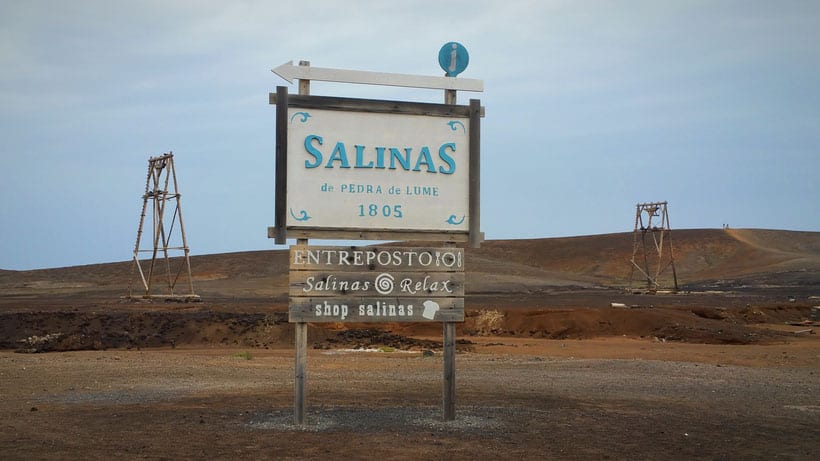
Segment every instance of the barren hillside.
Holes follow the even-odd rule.
[[[634,294],[622,289],[628,285],[633,244],[632,232],[565,238],[487,241],[478,249],[467,249],[466,320],[458,326],[459,335],[549,338],[579,338],[622,336],[682,341],[740,344],[777,340],[783,323],[805,320],[820,295],[820,233],[761,230],[725,230],[703,229],[673,231],[672,239],[680,293],[659,295]],[[31,271],[0,271],[0,348],[21,348],[42,351],[218,344],[263,347],[292,342],[292,329],[288,325],[288,251],[280,250],[192,256],[193,284],[201,303],[142,302],[133,265],[130,261]],[[392,347],[434,347],[416,339],[440,334],[440,324],[382,324],[376,325],[317,325],[310,327],[317,346],[386,344]],[[129,294],[129,281],[134,283],[135,301],[122,299]]]
[[[808,280],[820,278],[820,233],[747,229],[740,230],[692,229],[672,231],[672,245],[678,277],[684,285],[696,285],[718,279],[742,279],[756,274],[797,272],[809,274]],[[488,241],[475,253],[480,265],[471,269],[480,273],[495,273],[510,265],[503,262],[510,261],[537,268],[582,284],[592,282],[608,286],[618,286],[628,284],[633,246],[633,237],[630,232],[576,237],[527,240]]]
[[[601,287],[618,288],[629,283],[634,236],[628,232],[575,237],[513,240],[491,240],[483,243],[480,249],[467,249],[468,293],[522,293],[543,291],[550,288],[571,287],[586,288]],[[672,245],[679,284],[685,289],[697,289],[716,284],[808,287],[820,285],[820,233],[753,229],[693,229],[672,231]],[[283,299],[287,284],[287,250],[277,250],[192,256],[195,290],[203,296],[264,297]],[[106,296],[127,294],[129,281],[137,281],[131,262],[123,262],[31,271],[0,271],[0,296],[31,296],[41,294],[95,293]]]

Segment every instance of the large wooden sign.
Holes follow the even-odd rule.
[[[297,245],[290,248],[290,322],[460,322],[464,320],[464,254],[461,248],[375,247],[334,247]]]
[[[299,95],[289,95],[287,87],[279,86],[268,102],[276,106],[276,178],[275,227],[268,227],[268,237],[283,245],[292,237],[300,242],[290,250],[289,321],[295,323],[294,422],[304,425],[308,322],[443,322],[443,419],[455,419],[455,322],[464,322],[464,251],[454,247],[328,247],[307,245],[308,239],[467,242],[477,248],[482,240],[480,229],[480,118],[483,114],[479,99],[471,99],[469,106],[456,105],[456,89],[483,91],[483,82],[452,78],[467,66],[467,52],[460,44],[451,41],[439,52],[439,61],[449,77],[424,77],[326,69],[311,69],[306,61],[297,68],[288,63],[273,70],[287,80],[299,78]],[[445,104],[309,96],[310,79],[445,89]]]
[[[280,87],[270,102],[277,105],[277,164],[276,227],[268,230],[278,243],[285,243],[286,238],[314,238],[379,240],[470,241],[476,245],[479,240],[479,138],[481,109],[479,101],[473,99],[470,106],[355,99],[287,94],[286,88]]]

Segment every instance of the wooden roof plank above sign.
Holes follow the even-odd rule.
[[[288,237],[295,239],[309,238],[331,240],[337,239],[341,240],[404,241],[465,243],[469,241],[469,234],[462,232],[417,231],[373,230],[369,229],[365,230],[336,229],[326,228],[319,229],[307,228],[297,228],[291,227],[287,232]],[[277,238],[277,227],[268,227],[268,238]]]
[[[367,99],[324,96],[296,95],[288,95],[288,106],[310,109],[338,110],[383,113],[448,117],[470,117],[470,105],[452,105],[446,104]],[[269,104],[277,105],[277,93],[269,93]],[[480,117],[485,117],[484,107],[480,107]]]

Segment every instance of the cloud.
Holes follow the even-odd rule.
[[[0,267],[27,267],[112,260],[130,251],[130,245],[86,246],[74,252],[44,247],[26,229],[50,228],[54,219],[72,219],[65,241],[80,242],[100,231],[100,219],[121,223],[134,222],[147,157],[173,149],[185,190],[185,209],[194,252],[244,250],[270,247],[263,230],[271,221],[273,174],[273,108],[267,104],[267,93],[286,83],[269,71],[285,61],[307,59],[315,66],[441,76],[436,57],[441,44],[453,40],[465,43],[472,57],[464,77],[485,80],[485,93],[459,92],[459,103],[478,97],[487,110],[482,125],[484,228],[492,238],[583,234],[628,229],[635,200],[669,200],[673,209],[695,210],[672,223],[679,227],[708,226],[712,215],[696,213],[702,202],[716,195],[727,201],[792,204],[776,212],[754,213],[751,207],[738,207],[736,216],[720,216],[736,225],[820,229],[817,216],[805,213],[820,197],[808,173],[819,170],[820,120],[820,32],[815,28],[820,6],[813,2],[713,1],[417,1],[302,1],[106,1],[61,2],[31,0],[0,5],[0,169],[15,172],[0,183],[0,193],[19,199],[0,208],[3,223],[14,222],[13,238],[0,240]],[[440,102],[442,91],[313,82],[313,94]],[[101,208],[83,207],[77,198],[105,193]],[[597,221],[578,213],[594,205],[610,213]],[[778,187],[757,186],[761,174]],[[218,214],[221,229],[209,225]],[[240,201],[229,190],[253,199]],[[122,229],[126,242],[134,236]]]

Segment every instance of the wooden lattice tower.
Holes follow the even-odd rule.
[[[660,290],[678,291],[678,283],[676,274],[667,206],[667,202],[642,203],[637,204],[636,211],[630,278],[630,289],[634,289],[633,284],[636,278],[645,282],[645,290],[649,292],[656,292]],[[635,277],[636,270],[640,273],[640,277]],[[671,281],[667,274],[671,269]]]
[[[133,268],[138,272],[141,285],[138,293],[133,293],[132,286],[136,277],[132,276],[129,297],[177,299],[186,300],[197,300],[198,296],[194,293],[189,254],[180,205],[180,196],[174,164],[173,152],[169,153],[149,158],[145,190],[133,258],[134,262]],[[151,208],[152,232],[151,246],[142,249],[142,239],[149,203]],[[184,285],[180,290],[176,288],[181,280]],[[150,254],[150,258],[140,259],[146,253]],[[167,208],[170,202],[171,209]]]

